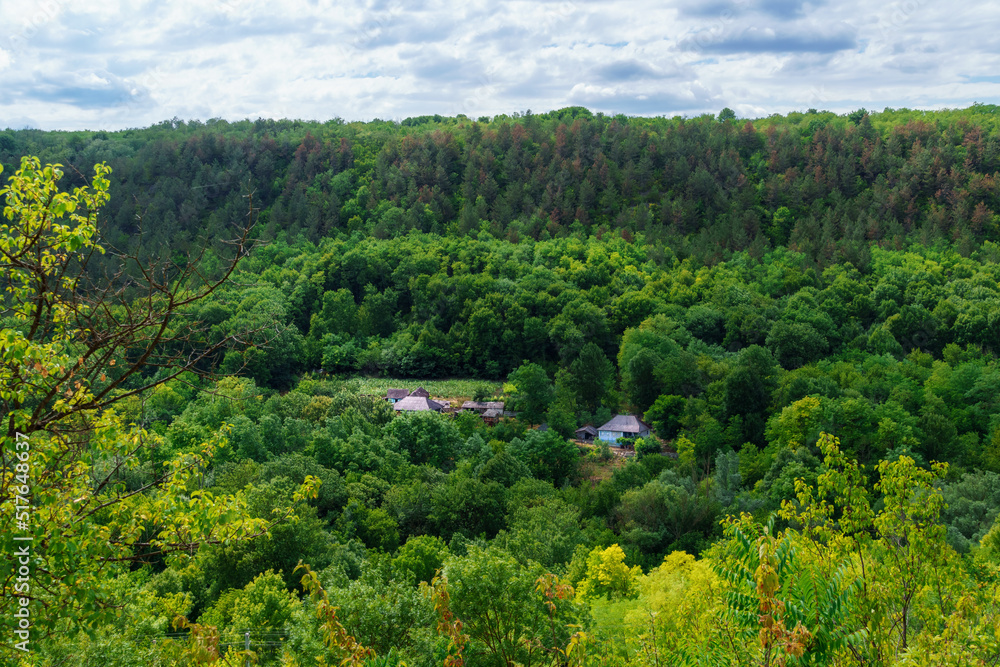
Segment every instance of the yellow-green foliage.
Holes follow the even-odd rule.
[[[231,590],[221,596],[214,606],[199,619],[202,625],[214,625],[220,630],[232,630],[239,631],[246,628],[252,628],[256,630],[281,628],[289,621],[294,611],[302,605],[296,596],[286,590],[282,577],[269,570],[257,577],[242,590]]]
[[[706,560],[696,560],[694,556],[682,551],[675,551],[665,557],[663,563],[638,580],[641,605],[658,615],[660,623],[674,627],[690,627],[710,618],[717,605],[718,580]]]
[[[665,557],[663,563],[635,581],[637,598],[610,600],[604,598],[591,600],[591,614],[594,622],[589,664],[625,664],[636,665],[671,664],[691,657],[711,653],[707,645],[716,638],[718,620],[722,611],[721,584],[708,559],[696,560],[694,556],[678,550]]]
[[[625,553],[617,543],[605,549],[598,547],[591,551],[587,558],[587,575],[578,587],[578,596],[582,599],[604,597],[609,600],[633,597],[637,591],[637,582],[642,573],[641,566],[628,567],[625,563]]]
[[[993,526],[982,538],[978,549],[976,553],[976,561],[981,565],[987,568],[996,569],[1000,574],[1000,517],[998,517]]]
[[[201,474],[226,443],[227,426],[192,442],[189,449],[163,461],[159,483],[141,493],[128,491],[118,475],[95,475],[103,465],[123,474],[138,468],[142,454],[163,444],[160,437],[128,423],[115,411],[116,398],[105,384],[125,350],[104,348],[93,340],[104,334],[91,329],[101,318],[93,317],[73,275],[75,262],[101,250],[96,243],[96,213],[108,199],[108,167],[96,165],[92,186],[65,193],[57,185],[62,173],[57,164],[42,167],[36,158],[26,158],[0,195],[6,198],[0,230],[0,263],[7,272],[8,317],[0,333],[0,406],[6,430],[0,441],[7,460],[18,462],[0,473],[0,501],[7,516],[13,518],[13,507],[23,507],[18,532],[31,540],[34,566],[29,590],[34,638],[51,631],[70,632],[111,621],[115,611],[114,575],[127,570],[122,564],[161,553],[169,564],[195,555],[202,544],[234,542],[265,531],[270,523],[260,518],[249,518],[245,494],[216,495],[200,487]],[[11,582],[22,563],[11,548],[0,556],[0,579]],[[6,594],[0,598],[0,612],[11,619],[19,600]],[[155,309],[138,329],[156,328]],[[186,603],[177,598],[170,603],[177,611]],[[0,648],[7,648],[11,634],[0,639]]]

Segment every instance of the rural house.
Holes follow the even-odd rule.
[[[488,409],[481,413],[482,418],[487,424],[494,425],[505,415],[504,411],[501,409]]]
[[[465,401],[460,408],[463,411],[473,412],[480,415],[487,424],[496,424],[503,416],[510,416],[504,411],[505,403],[501,401]]]
[[[617,415],[606,423],[598,428],[598,439],[615,445],[620,438],[636,438],[650,436],[650,427],[645,424],[634,415]]]
[[[424,411],[442,412],[446,406],[431,399],[426,397],[415,396],[412,394],[398,401],[393,404],[393,409],[398,412],[403,411],[409,412]]]
[[[408,390],[404,389],[391,389],[387,389],[386,399],[390,404],[394,404],[398,401],[403,399],[410,395]]]
[[[394,404],[409,396],[424,398],[430,398],[429,394],[423,387],[419,387],[411,392],[405,389],[387,389],[386,399],[390,404]]]
[[[505,405],[503,401],[489,401],[485,402],[479,401],[470,401],[472,400],[463,402],[460,410],[475,412],[479,414],[483,414],[489,410],[497,410],[503,412]]]

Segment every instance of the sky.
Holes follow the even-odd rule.
[[[146,126],[163,120],[289,118],[308,120],[398,120],[425,114],[478,117],[581,106],[608,114],[694,116],[728,107],[746,119],[813,108],[844,113],[860,108],[956,108],[1000,101],[1000,3],[906,0],[890,3],[855,0],[670,0],[650,3],[618,0],[484,1],[225,0],[0,0],[0,127],[109,130]]]

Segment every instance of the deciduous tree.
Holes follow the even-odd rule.
[[[109,584],[123,563],[196,551],[201,544],[234,540],[266,531],[268,521],[246,518],[243,494],[216,496],[199,489],[199,478],[215,451],[224,445],[224,430],[170,459],[159,477],[132,491],[120,480],[160,439],[122,422],[115,405],[196,368],[230,340],[202,346],[203,329],[191,319],[190,308],[217,289],[247,250],[246,231],[235,243],[232,260],[214,281],[193,264],[154,267],[120,255],[121,271],[99,281],[86,271],[87,259],[105,251],[96,243],[98,211],[108,199],[108,167],[96,165],[91,185],[60,192],[61,167],[27,157],[1,193],[5,201],[0,229],[0,269],[6,289],[2,302],[5,325],[0,333],[0,405],[2,469],[0,496],[8,534],[21,536],[30,552],[23,588],[13,589],[24,562],[8,547],[0,556],[0,578],[4,583],[0,612],[8,620],[24,599],[31,614],[31,639],[41,639],[58,626],[71,631],[89,628],[111,613]],[[6,631],[0,641],[8,649],[16,636]]]

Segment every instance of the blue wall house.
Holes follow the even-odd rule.
[[[405,389],[393,389],[391,388],[387,390],[386,400],[391,404],[394,404],[398,401],[403,399],[410,395],[409,391]]]
[[[610,444],[617,444],[618,440],[622,438],[635,438],[646,437],[650,435],[650,427],[645,424],[634,415],[616,415],[614,418],[598,428],[598,440],[606,442]]]

